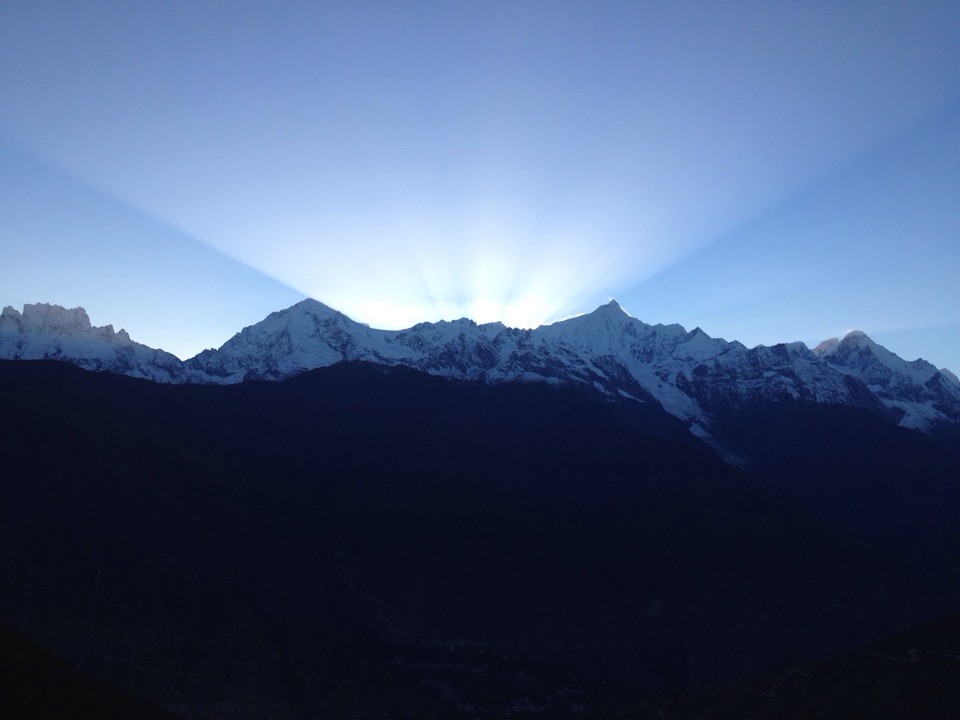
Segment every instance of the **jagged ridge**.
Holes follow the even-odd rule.
[[[922,360],[906,362],[857,331],[823,342],[812,351],[800,342],[748,349],[739,342],[712,338],[698,327],[689,332],[679,325],[648,325],[626,314],[614,300],[588,314],[531,330],[509,328],[500,323],[479,325],[468,319],[419,324],[401,331],[374,330],[317,301],[309,298],[242,330],[217,350],[207,350],[184,362],[170,354],[132,342],[125,331],[92,327],[84,310],[45,305],[26,305],[23,314],[7,307],[0,318],[0,357],[15,359],[51,358],[69,361],[87,369],[115,372],[160,382],[230,384],[257,379],[278,380],[339,362],[360,360],[386,365],[401,365],[444,377],[488,382],[531,381],[573,384],[612,402],[652,403],[688,423],[694,433],[706,438],[714,416],[754,401],[834,403],[867,409],[903,426],[929,430],[942,424],[960,422],[960,386],[954,377]]]
[[[22,313],[11,307],[5,307],[0,315],[0,357],[7,359],[53,359],[67,361],[87,370],[112,372],[160,382],[181,382],[185,378],[181,361],[174,355],[132,341],[125,329],[115,332],[113,326],[93,327],[84,308],[66,309],[60,306],[45,304],[26,304]]]

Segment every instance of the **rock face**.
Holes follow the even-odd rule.
[[[132,341],[124,329],[116,333],[111,325],[93,328],[85,310],[81,307],[70,309],[48,304],[27,304],[21,313],[11,307],[5,307],[0,318],[0,358],[29,360],[44,359],[64,360],[87,370],[112,372],[160,382],[181,382],[184,378],[182,362],[174,355]]]
[[[925,360],[906,361],[874,342],[864,332],[852,331],[841,340],[834,338],[823,342],[814,349],[814,353],[827,364],[848,376],[862,381],[868,388],[894,415],[899,424],[924,430],[941,423],[960,421],[960,388],[954,375],[948,371],[940,370]]]
[[[477,324],[468,319],[419,324],[401,331],[376,330],[310,298],[242,330],[217,350],[207,350],[183,363],[170,354],[132,342],[124,330],[115,333],[111,326],[92,328],[84,310],[44,305],[25,305],[23,316],[12,308],[5,309],[0,323],[0,356],[13,359],[62,359],[88,369],[114,372],[168,383],[234,384],[251,380],[281,380],[306,371],[346,361],[365,361],[390,366],[400,365],[443,377],[493,383],[519,381],[571,384],[611,402],[656,404],[686,423],[699,436],[707,436],[713,417],[755,402],[800,402],[837,404],[867,409],[901,425],[924,430],[960,422],[960,386],[953,375],[922,360],[906,362],[856,330],[842,339],[827,340],[811,351],[802,342],[747,349],[743,344],[710,337],[699,328],[689,332],[679,325],[648,325],[628,315],[613,301],[588,314],[531,330],[509,328],[500,323]]]

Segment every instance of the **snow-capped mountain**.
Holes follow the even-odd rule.
[[[825,362],[849,376],[863,381],[869,388],[897,417],[898,423],[911,427],[923,428],[935,423],[957,419],[960,408],[960,385],[953,374],[937,368],[924,360],[906,361],[874,342],[861,331],[852,331],[842,339],[832,338],[818,345],[813,352]]]
[[[93,327],[85,310],[81,307],[70,309],[48,304],[26,304],[22,313],[11,307],[5,307],[0,315],[0,358],[29,360],[40,359],[64,360],[88,370],[113,372],[160,382],[180,382],[183,378],[182,362],[174,355],[132,341],[125,330],[115,332],[112,325]]]
[[[91,328],[85,312],[42,305],[26,305],[23,316],[7,307],[0,322],[0,356],[8,358],[51,358],[68,360],[84,368],[117,372],[162,382],[229,384],[259,379],[280,380],[305,371],[345,361],[361,360],[389,366],[400,365],[444,377],[486,382],[531,381],[572,384],[614,402],[653,403],[688,424],[694,433],[705,437],[715,416],[754,401],[832,403],[868,409],[904,426],[928,430],[940,423],[960,423],[960,386],[952,376],[921,360],[906,362],[857,332],[822,343],[813,352],[800,342],[748,349],[743,344],[710,337],[698,327],[689,332],[679,325],[649,325],[628,315],[613,301],[588,314],[529,330],[509,328],[500,323],[477,324],[468,319],[419,324],[401,331],[378,330],[359,323],[317,301],[307,299],[241,331],[217,350],[207,350],[182,363],[176,357],[132,342],[124,331],[114,333],[112,327]]]
[[[614,300],[586,315],[530,330],[509,329],[500,323],[479,325],[465,318],[451,322],[423,323],[402,331],[373,330],[314,300],[306,300],[243,330],[218,350],[208,350],[183,364],[193,382],[240,382],[251,379],[277,379],[344,360],[362,360],[389,365],[403,365],[445,377],[493,382],[534,381],[573,383],[614,400],[654,401],[678,418],[698,425],[697,432],[708,426],[714,413],[756,400],[784,401],[790,399],[864,407],[916,428],[941,418],[920,407],[909,413],[897,413],[859,377],[824,360],[801,343],[749,349],[739,343],[712,338],[698,328],[688,332],[679,325],[649,325],[627,315]],[[907,388],[912,380],[905,378],[898,387]],[[910,402],[896,394],[891,402]]]

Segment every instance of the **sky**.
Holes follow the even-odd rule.
[[[960,2],[682,2],[182,2],[8,1],[0,3],[0,306],[43,302],[85,307],[94,324],[126,328],[135,340],[186,358],[309,296],[374,327],[396,329],[420,322],[465,317],[527,328],[589,311],[612,298],[645,323],[679,323],[750,346],[800,340],[810,345],[857,328],[908,360],[920,357],[960,372]]]

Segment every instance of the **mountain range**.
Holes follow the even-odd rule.
[[[681,325],[650,325],[626,314],[614,300],[587,314],[532,329],[509,328],[500,323],[477,324],[469,319],[424,323],[400,331],[374,330],[315,300],[307,299],[243,329],[218,349],[209,349],[183,362],[172,354],[131,341],[127,331],[115,332],[112,326],[92,327],[84,308],[67,309],[49,304],[25,305],[22,313],[8,306],[0,317],[0,359],[59,359],[89,370],[112,372],[165,383],[232,384],[254,380],[282,380],[303,372],[347,361],[364,361],[387,366],[404,366],[433,375],[490,384],[517,381],[568,384],[614,404],[660,408],[684,423],[689,430],[709,442],[717,417],[759,401],[833,404],[866,409],[904,427],[933,432],[960,424],[960,379],[921,359],[907,362],[858,331],[824,341],[812,349],[799,342],[747,348],[741,343],[711,337],[699,328],[687,332]]]
[[[906,362],[856,332],[810,349],[799,343],[751,349],[679,327],[643,324],[612,302],[589,314],[529,331],[457,320],[386,332],[369,328],[309,299],[246,328],[221,347],[187,360],[133,342],[125,331],[92,327],[85,311],[35,304],[0,316],[0,519],[0,654],[16,672],[0,672],[0,707],[30,718],[62,717],[76,702],[46,688],[69,684],[91,709],[77,717],[179,717],[191,720],[353,718],[496,718],[905,717],[949,717],[957,701],[956,664],[960,601],[960,445],[955,378],[922,361]],[[109,715],[98,708],[133,704],[76,680],[75,670],[151,704]],[[934,630],[899,636],[910,624],[932,621]]]

